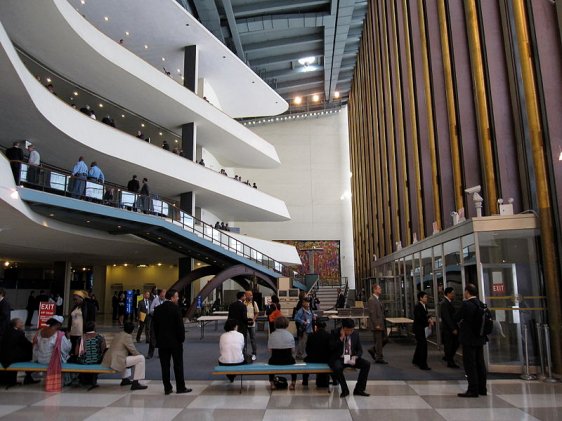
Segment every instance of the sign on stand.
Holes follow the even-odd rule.
[[[39,302],[38,329],[40,329],[45,326],[47,321],[55,315],[56,305],[55,303],[47,302]]]

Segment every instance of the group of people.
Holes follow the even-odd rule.
[[[229,227],[228,223],[221,222],[217,221],[214,226],[215,229],[219,229],[223,231],[230,231],[230,227]]]
[[[25,160],[24,152],[21,146],[21,142],[17,141],[12,143],[12,147],[6,149],[5,154],[10,163],[16,185],[19,185],[21,180],[21,165]],[[28,166],[26,178],[27,182],[35,184],[39,183],[39,179],[41,160],[40,155],[33,144],[28,143],[27,148],[27,162]]]
[[[441,323],[440,328],[444,352],[443,359],[449,368],[460,368],[455,361],[455,355],[460,343],[463,348],[463,364],[468,383],[468,388],[466,392],[457,394],[461,397],[476,397],[486,395],[486,368],[484,359],[483,348],[488,339],[485,335],[481,335],[483,305],[477,297],[477,287],[472,284],[467,284],[464,290],[464,298],[460,310],[456,310],[453,304],[455,297],[455,290],[451,287],[447,287],[444,291],[444,297],[440,304]],[[427,307],[429,296],[424,290],[417,293],[417,303],[414,308],[413,331],[416,341],[416,348],[411,362],[421,370],[431,370],[428,364],[427,337],[431,334],[436,322],[429,313]],[[383,347],[387,343],[384,306],[381,300],[382,289],[380,285],[374,284],[372,294],[367,303],[370,328],[373,334],[374,347],[368,350],[375,362],[381,364],[388,364],[383,358]]]
[[[84,162],[84,157],[80,155],[71,172],[72,178],[69,186],[69,190],[71,193],[71,197],[79,199],[86,196],[86,182],[91,181],[103,185],[105,182],[105,177],[103,172],[98,165],[96,161],[91,162],[90,167]]]

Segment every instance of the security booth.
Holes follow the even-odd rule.
[[[479,297],[491,310],[494,321],[494,328],[485,351],[489,372],[520,373],[525,360],[525,348],[528,352],[530,365],[535,366],[539,364],[539,334],[537,324],[546,323],[546,300],[538,256],[539,238],[538,219],[532,214],[515,215],[479,217],[458,224],[373,262],[373,277],[368,279],[366,287],[376,283],[381,284],[388,317],[400,317],[413,318],[413,310],[419,291],[425,291],[430,297],[427,310],[439,321],[438,303],[443,299],[445,287],[453,287],[456,294],[454,305],[459,309],[462,303],[464,287],[468,282],[478,286]],[[429,341],[441,347],[440,327],[438,322]]]

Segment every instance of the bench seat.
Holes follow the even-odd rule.
[[[211,375],[258,375],[281,374],[301,374],[332,373],[332,371],[328,364],[324,363],[304,363],[304,362],[291,365],[271,365],[264,363],[256,363],[230,366],[216,365]]]
[[[63,363],[61,372],[72,373],[108,374],[113,374],[118,372],[100,364],[90,364],[88,365],[72,363]],[[35,362],[19,362],[11,364],[7,369],[0,365],[0,371],[19,371],[42,372],[46,372],[48,365]]]

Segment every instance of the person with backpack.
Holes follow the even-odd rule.
[[[468,387],[466,392],[458,394],[458,397],[469,398],[474,398],[487,395],[486,381],[487,377],[487,371],[484,359],[483,347],[488,340],[489,328],[491,320],[490,312],[487,308],[477,297],[477,289],[475,285],[471,284],[466,284],[464,291],[464,300],[460,311],[457,317],[459,328],[459,341],[463,348],[463,363],[468,383]]]

